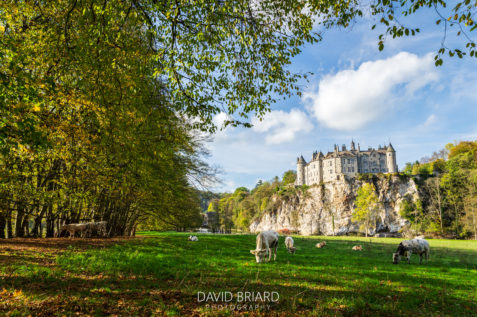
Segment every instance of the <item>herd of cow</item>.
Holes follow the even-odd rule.
[[[424,256],[427,264],[430,251],[429,243],[424,238],[416,238],[411,240],[405,240],[400,243],[395,253],[393,253],[393,263],[398,264],[402,256],[407,258],[408,263],[410,264],[410,258],[413,253],[419,255],[420,259],[419,263],[421,264]],[[256,262],[259,263],[266,261],[267,254],[270,262],[272,255],[276,261],[279,235],[276,231],[271,230],[269,231],[265,231],[258,234],[256,240],[256,249],[249,251],[256,256]],[[289,252],[294,254],[296,251],[293,238],[288,235],[285,239],[285,245],[288,251]],[[322,248],[326,245],[326,241],[317,243],[316,248]],[[189,236],[188,241],[198,241],[198,236]],[[359,251],[363,249],[361,245],[353,246],[352,250]]]
[[[276,259],[279,235],[276,231],[271,230],[269,231],[265,231],[258,234],[256,240],[256,250],[250,250],[250,252],[255,255],[257,264],[265,261],[268,254],[268,261],[270,261],[273,253],[275,261]],[[420,265],[424,256],[427,264],[430,251],[429,243],[424,238],[414,238],[416,239],[402,241],[399,245],[395,253],[393,253],[393,263],[398,264],[402,256],[407,258],[408,263],[410,264],[410,258],[413,253],[420,255]],[[293,238],[288,235],[285,239],[285,245],[288,251],[289,252],[294,254],[296,250]],[[317,248],[322,248],[327,245],[324,240],[316,245]],[[362,249],[362,245],[357,245],[352,248],[352,250],[361,251]]]
[[[267,255],[270,262],[272,255],[276,261],[279,237],[279,235],[276,231],[271,230],[258,233],[256,240],[256,246],[255,250],[250,250],[251,253],[255,255],[257,263],[265,262]],[[400,243],[395,253],[393,253],[393,263],[397,264],[403,256],[407,258],[408,263],[410,263],[410,258],[413,253],[420,255],[420,265],[424,256],[427,264],[430,251],[429,243],[424,238],[416,238],[411,240],[405,240]],[[72,239],[78,232],[82,238],[94,236],[92,235],[103,237],[107,236],[107,221],[101,221],[99,222],[77,223],[67,224],[60,227],[57,236],[63,236],[67,231]],[[288,236],[285,239],[285,245],[288,251],[293,254],[297,251],[292,237]],[[316,248],[322,248],[327,245],[324,241],[316,244]],[[198,236],[188,236],[188,241],[198,241]],[[353,246],[352,250],[361,251],[362,245]]]
[[[66,224],[60,227],[60,228],[56,234],[57,237],[63,236],[68,232],[70,238],[75,237],[76,233],[79,233],[82,238],[85,238],[95,236],[103,237],[107,236],[107,221],[101,221],[99,222],[77,223]]]

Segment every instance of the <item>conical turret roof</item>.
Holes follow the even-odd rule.
[[[391,143],[390,142],[387,148],[387,152],[395,152],[395,151]]]

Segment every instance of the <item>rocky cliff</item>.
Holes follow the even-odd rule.
[[[354,209],[354,203],[358,189],[366,180],[354,179],[322,183],[318,185],[314,185],[303,191],[297,190],[295,193],[281,196],[277,194],[271,198],[273,207],[251,223],[250,232],[256,232],[273,229],[274,230],[287,229],[298,232],[303,235],[341,235],[360,232],[359,225],[351,220],[351,216]],[[417,187],[413,179],[401,178],[395,175],[380,175],[369,178],[366,182],[373,182],[375,186],[380,202],[379,220],[376,227],[376,232],[370,233],[398,233],[400,229],[408,223],[399,213],[402,199],[406,199],[415,202],[420,199]]]

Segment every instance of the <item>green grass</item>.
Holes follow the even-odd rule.
[[[280,237],[277,262],[257,264],[253,255],[248,251],[255,246],[255,235],[224,235],[198,234],[199,242],[187,242],[188,234],[144,232],[140,234],[148,238],[123,242],[104,248],[78,249],[73,247],[56,255],[53,268],[18,263],[15,276],[23,281],[33,279],[45,281],[43,289],[21,287],[22,283],[10,278],[11,290],[20,288],[29,301],[46,301],[61,293],[79,306],[63,313],[82,311],[99,315],[113,313],[128,315],[149,315],[220,314],[229,315],[230,311],[208,310],[204,303],[197,303],[197,292],[213,292],[228,291],[234,294],[245,291],[254,292],[278,292],[280,299],[275,303],[265,303],[271,306],[251,313],[282,313],[322,315],[393,315],[470,316],[477,311],[477,241],[430,240],[431,252],[429,265],[419,265],[419,256],[413,256],[410,265],[404,262],[393,266],[391,257],[401,239],[345,237],[294,237],[297,250],[295,255],[287,253],[284,246],[284,238]],[[316,242],[327,241],[327,245],[320,250],[315,247]],[[363,251],[352,251],[351,247],[357,244],[363,245]],[[123,310],[115,310],[116,304],[125,302]],[[84,287],[76,287],[74,282],[85,283]],[[89,301],[80,301],[86,297]],[[3,268],[3,275],[8,274]]]

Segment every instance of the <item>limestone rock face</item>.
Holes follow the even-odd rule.
[[[275,207],[251,223],[250,232],[258,232],[266,230],[274,230],[287,229],[298,232],[303,235],[344,235],[350,233],[363,232],[357,223],[352,222],[351,217],[358,188],[362,185],[364,181],[356,179],[338,180],[315,185],[307,189],[305,193],[297,190],[296,194],[283,197],[274,194],[271,200]],[[410,179],[403,180],[397,176],[381,175],[373,179],[380,202],[379,220],[376,227],[376,232],[367,233],[372,235],[380,233],[380,235],[395,234],[404,226],[409,222],[402,218],[399,213],[402,199],[410,199],[415,202],[420,199],[418,190],[414,180]]]

